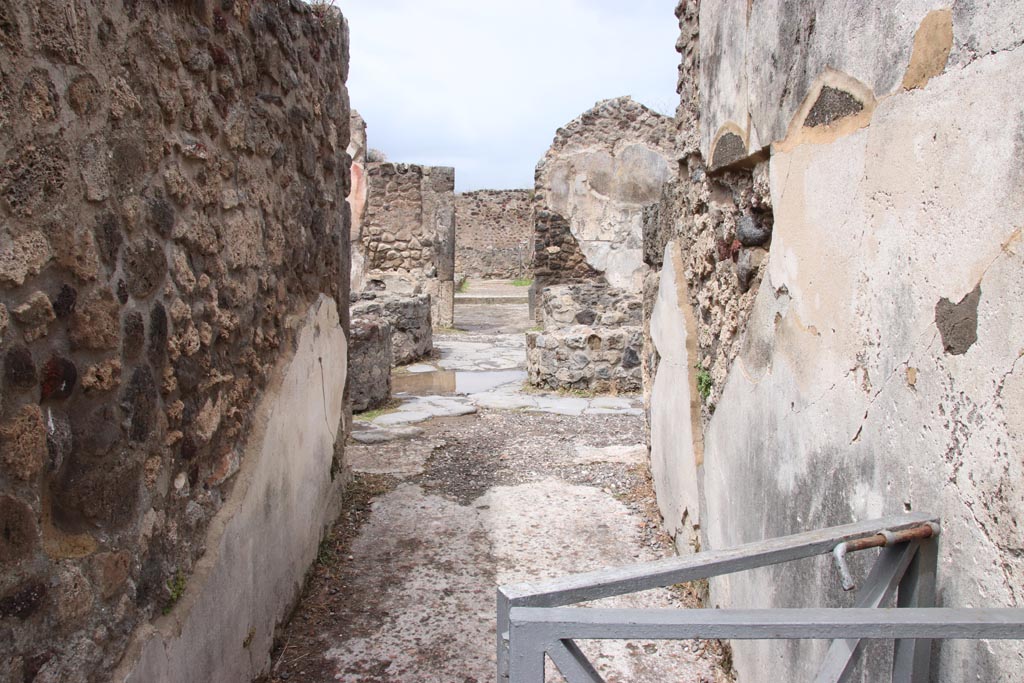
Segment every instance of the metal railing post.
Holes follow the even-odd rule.
[[[497,683],[509,683],[509,653],[510,621],[509,617],[510,605],[510,600],[503,590],[498,587],[497,594],[497,613],[496,634],[497,656]]]
[[[510,622],[509,641],[509,658],[508,662],[510,683],[544,683],[545,677],[547,644],[551,641],[545,638],[536,625],[528,624],[515,624]]]
[[[897,608],[929,608],[936,606],[936,579],[938,544],[937,536],[922,542],[898,588],[897,601]],[[893,669],[892,678],[893,683],[928,683],[930,674],[931,652],[932,640],[922,639],[896,639],[894,645]]]

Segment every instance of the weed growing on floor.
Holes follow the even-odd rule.
[[[362,421],[371,421],[378,417],[395,412],[401,405],[401,400],[393,399],[386,404],[378,408],[366,411],[353,416],[354,419]]]
[[[528,287],[533,284],[533,280],[525,278],[518,278],[513,280],[511,284],[517,287]]]

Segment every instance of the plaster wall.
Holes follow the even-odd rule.
[[[703,433],[700,419],[701,409],[694,370],[697,358],[695,328],[683,267],[682,253],[678,242],[670,241],[666,246],[658,288],[650,320],[650,339],[660,359],[648,402],[651,437],[651,469],[659,505],[666,529],[681,544],[696,538],[695,531],[700,528],[700,509],[697,470],[703,459]]]
[[[183,596],[169,614],[140,629],[113,680],[129,683],[150,683],[154,681],[208,681],[248,683],[269,669],[275,627],[287,616],[299,595],[307,569],[315,559],[321,536],[339,512],[341,478],[336,476],[334,457],[337,429],[343,414],[347,346],[335,300],[322,296],[302,318],[292,357],[277,364],[276,377],[257,409],[254,434],[230,500],[212,520],[206,540],[207,552],[197,564]]]
[[[694,173],[696,156],[688,159],[689,178],[681,178],[675,204],[662,200],[660,212],[673,211],[677,222],[651,215],[649,246],[668,245],[649,280],[653,384],[651,401],[652,467],[665,525],[678,536],[695,518],[700,546],[712,549],[914,509],[941,515],[938,603],[949,606],[1022,606],[1024,571],[1020,541],[1024,506],[1024,310],[1023,200],[1024,109],[1015,94],[1024,86],[1022,3],[798,3],[735,3],[707,0],[699,4],[700,31],[693,30],[690,2],[679,7],[683,61],[693,66],[694,40],[699,40],[699,98],[680,75],[681,114],[695,114],[709,176]],[[692,395],[681,390],[688,314],[693,311],[699,341],[714,324],[706,313],[730,298],[718,295],[710,309],[701,301],[708,241],[722,220],[689,221],[694,206],[714,206],[721,181],[752,171],[754,216],[766,207],[772,218],[771,240],[755,250],[762,262],[743,297],[753,297],[735,332],[735,351],[707,365],[701,340],[698,358],[715,383],[704,409],[703,460],[697,452],[701,439],[680,438],[679,423],[694,414]],[[827,557],[719,578],[710,583],[710,604],[722,607],[849,606],[851,602]],[[936,681],[1016,681],[1024,677],[1024,658],[1017,643],[947,641],[932,650]],[[811,680],[828,643],[735,641],[732,645],[738,681]],[[875,646],[871,658],[855,672],[854,681],[887,680],[887,648]],[[744,141],[735,158],[715,160],[716,143],[727,128]],[[671,298],[680,281],[691,290],[689,307]],[[870,557],[858,557],[854,569],[864,575]]]
[[[949,606],[1020,606],[1024,572],[1019,545],[1024,514],[1023,320],[1024,276],[1021,237],[1024,109],[1007,95],[1024,88],[1024,50],[994,54],[932,79],[925,87],[880,100],[869,125],[827,144],[802,144],[771,157],[771,189],[776,222],[765,281],[759,291],[744,343],[707,430],[703,482],[705,542],[714,548],[911,509],[941,514],[939,600]],[[712,582],[712,601],[724,607],[831,605],[845,602],[833,569],[824,561],[769,569]],[[949,641],[938,646],[939,681],[1014,681],[1024,676],[1024,662],[1016,643]],[[742,680],[808,680],[825,645],[736,642],[733,655]],[[882,671],[866,668],[862,680],[877,680]]]
[[[350,245],[362,245],[363,224],[368,196],[368,184],[366,175],[367,157],[367,142],[366,123],[358,113],[353,111],[350,116],[350,141],[346,151],[351,159],[350,173],[351,179],[351,187],[347,200],[351,213]],[[362,249],[357,248],[352,250],[351,258],[350,291],[360,292],[365,286],[365,259]]]
[[[643,261],[642,237],[643,207],[658,200],[663,184],[676,176],[676,147],[673,120],[653,112],[628,97],[598,102],[594,108],[559,130],[552,147],[538,165],[536,173],[537,215],[553,213],[567,220],[572,235],[590,267],[604,275],[610,285],[636,293],[641,291],[646,267]]]
[[[706,160],[716,161],[715,145],[729,130],[737,134],[742,142],[735,152],[722,159],[729,163],[785,138],[791,121],[822,75],[829,70],[843,73],[865,85],[878,98],[898,92],[904,84],[924,17],[932,12],[945,15],[947,25],[955,25],[952,44],[945,50],[950,65],[963,66],[979,57],[1020,45],[1024,31],[1024,1],[950,3],[939,0],[916,0],[851,2],[813,0],[748,2],[740,0],[703,0],[699,5],[700,31],[699,89],[700,93],[700,150]],[[919,37],[925,44],[943,31],[938,20]]]

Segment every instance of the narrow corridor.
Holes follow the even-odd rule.
[[[563,396],[526,391],[520,374],[499,387],[488,386],[467,395],[407,396],[401,409],[356,422],[357,433],[368,443],[351,442],[346,453],[354,474],[344,511],[331,536],[323,543],[319,561],[290,625],[279,635],[270,681],[424,682],[491,682],[495,676],[495,586],[653,559],[671,554],[671,542],[660,530],[647,468],[640,397]],[[509,373],[523,367],[522,331],[531,326],[524,304],[457,305],[457,330],[434,337],[441,355],[430,363],[440,371]],[[721,655],[716,643],[583,643],[608,682],[721,681]],[[697,605],[694,587],[679,587],[605,601],[606,606],[678,607]],[[411,374],[428,374],[434,370],[421,363]]]

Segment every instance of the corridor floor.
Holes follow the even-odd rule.
[[[671,554],[671,542],[660,530],[646,463],[642,415],[637,397],[602,400],[523,392],[521,376],[507,385],[468,396],[405,397],[405,402],[456,400],[462,408],[406,423],[362,424],[363,430],[410,428],[416,431],[346,445],[346,459],[354,474],[341,518],[321,548],[320,556],[290,624],[282,630],[272,662],[271,681],[425,682],[482,683],[495,680],[495,586],[659,558]],[[596,642],[580,643],[608,682],[715,682],[729,680],[722,672],[722,652],[717,643]],[[514,352],[529,326],[524,305],[456,306],[457,331],[434,338],[441,353],[433,368],[475,367],[469,355],[486,360],[507,357],[521,370],[525,356]],[[684,607],[698,604],[692,587],[677,587],[593,603],[621,607]],[[548,681],[563,680],[549,664]]]

